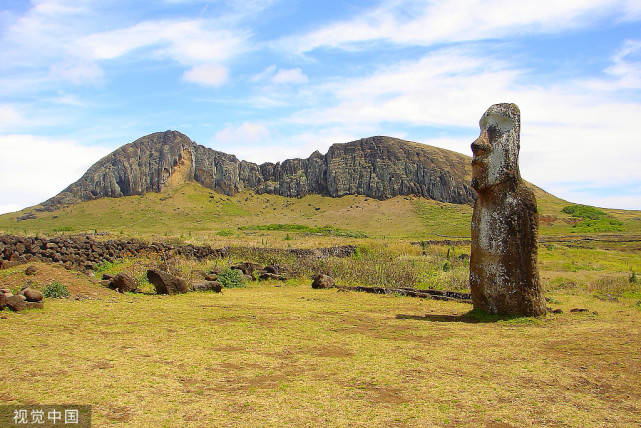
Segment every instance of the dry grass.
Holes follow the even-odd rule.
[[[226,290],[223,294],[195,293],[173,297],[129,295],[84,302],[48,300],[44,311],[4,313],[0,323],[3,376],[0,382],[0,395],[5,403],[92,403],[96,426],[413,426],[541,426],[637,426],[641,416],[641,329],[641,312],[623,303],[604,302],[584,296],[554,295],[565,314],[541,319],[520,319],[471,323],[460,317],[471,308],[467,305],[409,298],[311,289],[307,283],[276,287],[274,283],[254,285],[246,289]],[[569,313],[572,307],[589,307],[589,314]]]

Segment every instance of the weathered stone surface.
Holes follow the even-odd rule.
[[[6,298],[6,306],[10,308],[12,310],[17,312],[20,311],[24,310],[26,307],[26,302],[24,298],[24,296],[17,295],[13,295]]]
[[[327,275],[321,274],[314,276],[314,278],[312,284],[312,288],[315,289],[327,289],[335,287],[335,282],[333,278]]]
[[[446,150],[384,136],[371,137],[342,144],[333,144],[325,156],[316,150],[308,159],[290,159],[277,163],[256,164],[239,160],[233,155],[220,152],[198,145],[177,131],[166,131],[148,135],[121,147],[96,163],[76,182],[54,197],[44,202],[41,209],[52,210],[63,205],[105,197],[118,197],[159,191],[166,186],[192,180],[226,195],[233,195],[243,190],[249,190],[291,197],[300,197],[310,194],[320,194],[335,197],[351,194],[359,194],[381,199],[412,194],[446,202],[472,204],[476,195],[468,184],[469,168],[467,156]]]
[[[122,293],[127,292],[135,292],[137,289],[137,283],[134,278],[124,273],[119,273],[109,281],[109,288],[116,290]]]
[[[532,191],[526,187],[520,176],[518,164],[520,129],[520,112],[515,104],[497,104],[490,107],[480,119],[481,136],[472,144],[473,157],[472,185],[478,194],[473,213],[471,231],[470,283],[474,307],[490,313],[531,316],[543,315],[546,311],[545,302],[537,268],[537,248],[538,220],[536,200]]]
[[[190,287],[191,291],[209,291],[222,292],[222,284],[217,281],[210,281],[204,280],[206,281],[200,281],[192,283]]]
[[[25,269],[25,274],[29,276],[35,275],[37,272],[37,270],[35,266],[31,265]]]
[[[28,309],[44,309],[44,302],[42,301],[36,301],[34,302],[30,301],[26,301],[25,304],[25,308]]]
[[[28,287],[24,289],[19,293],[25,296],[26,301],[31,302],[38,302],[43,300],[44,298],[43,294],[39,291]]]
[[[163,272],[157,269],[151,269],[147,271],[147,279],[154,285],[157,294],[168,294],[172,295],[187,292],[188,288],[187,282],[184,279],[176,277],[166,272]]]
[[[249,262],[244,262],[233,266],[231,266],[231,269],[235,269],[239,270],[245,275],[252,275],[256,270],[260,270],[261,266],[255,263]]]
[[[0,311],[3,310],[6,305],[7,296],[3,293],[0,293]]]

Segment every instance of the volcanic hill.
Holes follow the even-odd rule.
[[[53,210],[65,205],[106,197],[121,197],[162,191],[165,187],[193,181],[217,192],[231,196],[247,189],[259,194],[270,194],[299,198],[309,194],[339,197],[346,195],[362,195],[382,200],[401,195],[414,195],[439,201],[460,204],[472,204],[476,195],[469,184],[471,172],[469,157],[447,150],[384,136],[377,136],[331,146],[326,154],[316,151],[306,159],[289,159],[282,162],[257,164],[239,160],[234,156],[199,145],[180,132],[168,131],[150,134],[119,148],[96,163],[77,181],[55,196],[41,204],[45,210]]]

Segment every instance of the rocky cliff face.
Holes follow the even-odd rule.
[[[82,177],[59,194],[43,203],[44,209],[53,209],[62,205],[105,197],[116,197],[162,191],[163,187],[190,180],[230,196],[245,189],[291,197],[301,197],[307,194],[319,194],[335,197],[351,194],[359,194],[379,199],[385,199],[400,195],[412,194],[445,202],[471,204],[475,198],[475,192],[469,185],[471,170],[469,157],[442,149],[388,137],[377,136],[342,144],[333,144],[325,156],[316,150],[308,159],[290,159],[277,163],[256,164],[239,160],[233,155],[220,152],[195,144],[186,136],[176,131],[167,131],[148,135],[121,147],[92,166]]]

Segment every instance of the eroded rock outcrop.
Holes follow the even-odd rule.
[[[238,160],[235,156],[198,145],[176,130],[151,134],[121,147],[94,164],[82,177],[59,194],[43,203],[40,209],[52,210],[61,206],[104,197],[117,197],[161,191],[164,187],[192,180],[206,187],[228,195],[247,190],[290,197],[301,197],[311,193],[335,197],[351,194],[358,194],[380,199],[412,194],[445,202],[472,204],[476,195],[469,185],[469,158],[455,152],[384,136],[377,136],[331,146],[326,155],[316,151],[306,159],[291,159],[276,163],[257,164]]]
[[[526,187],[520,176],[518,161],[520,145],[520,113],[516,104],[495,104],[486,111],[480,121],[481,135],[472,145],[473,156],[472,167],[472,185],[478,193],[478,198],[474,206],[471,228],[470,286],[474,307],[490,313],[516,315],[537,316],[546,313],[545,302],[537,268],[537,248],[538,221],[536,200],[532,191]]]

